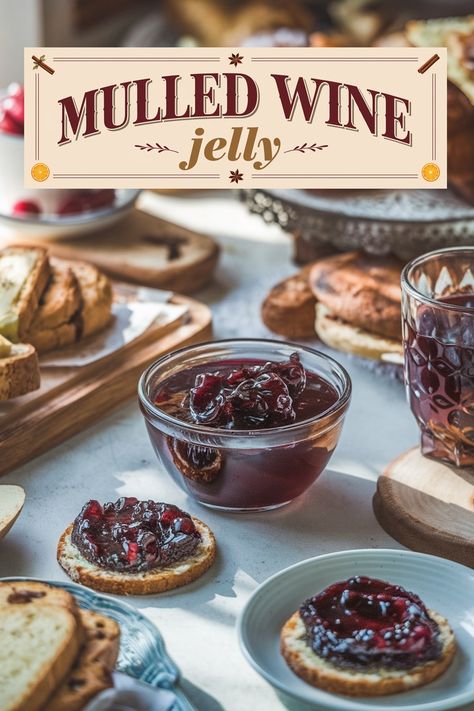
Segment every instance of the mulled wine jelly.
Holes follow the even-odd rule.
[[[267,509],[285,504],[302,494],[315,480],[325,467],[337,443],[348,398],[341,399],[341,393],[329,380],[303,367],[298,354],[293,352],[285,361],[270,361],[254,358],[233,358],[206,362],[181,368],[150,387],[149,396],[154,408],[180,424],[170,433],[170,426],[159,426],[158,417],[150,417],[147,407],[142,404],[150,437],[158,457],[166,469],[179,484],[202,503],[216,507],[237,510]]]

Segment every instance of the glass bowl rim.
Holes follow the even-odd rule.
[[[162,356],[149,365],[141,375],[138,384],[138,396],[143,407],[153,415],[166,423],[194,433],[227,439],[247,437],[255,438],[272,436],[285,433],[292,434],[318,422],[341,410],[345,411],[350,401],[352,392],[352,383],[349,373],[338,361],[321,351],[291,342],[257,338],[231,338],[192,344],[176,350]],[[327,361],[339,373],[343,386],[343,390],[334,404],[321,413],[300,422],[271,428],[227,430],[223,428],[216,428],[185,422],[166,413],[152,403],[145,391],[145,385],[154,369],[174,357],[195,349],[213,346],[233,345],[247,343],[293,347],[296,351],[300,350]],[[331,428],[337,424],[337,420],[330,424]]]
[[[414,286],[409,278],[409,273],[416,267],[431,258],[444,255],[466,252],[471,253],[474,260],[474,247],[467,246],[450,247],[431,251],[423,254],[409,261],[402,270],[401,277],[401,285],[403,290],[413,297],[425,304],[444,309],[454,311],[459,313],[474,314],[474,309],[460,305],[451,303],[443,302],[435,298],[424,295]]]

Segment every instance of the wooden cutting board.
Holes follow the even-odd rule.
[[[405,546],[415,550],[451,559],[474,568],[474,468],[460,468],[423,456],[417,447],[407,451],[391,463],[379,478],[373,502],[374,511],[379,522],[388,533]]]
[[[108,228],[79,237],[50,240],[46,238],[30,237],[22,234],[9,239],[7,243],[39,243],[46,247],[50,253],[63,258],[90,261],[114,279],[188,294],[205,286],[211,278],[218,259],[219,247],[212,239],[163,220],[144,211],[135,208],[119,222]]]
[[[211,313],[208,307],[188,297],[172,296],[171,303],[187,305],[187,314],[172,323],[151,326],[143,334],[120,349],[98,361],[79,367],[42,369],[42,381],[40,390],[2,405],[0,421],[0,475],[6,474],[94,423],[128,398],[136,396],[138,379],[145,368],[161,355],[191,343],[208,340],[212,336]]]

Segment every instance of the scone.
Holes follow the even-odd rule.
[[[309,265],[296,274],[280,282],[273,287],[263,302],[261,312],[263,321],[270,330],[291,339],[308,338],[314,337],[314,326],[316,299],[309,285],[309,276],[311,269],[311,265]]]
[[[167,591],[190,583],[207,571],[214,561],[216,553],[216,545],[213,533],[204,523],[172,505],[149,501],[142,501],[130,497],[102,505],[98,501],[92,500],[86,503],[78,517],[64,532],[60,539],[57,552],[58,562],[73,580],[100,591],[118,594],[142,595]]]
[[[390,583],[366,577],[358,576],[331,585],[320,593],[305,601],[283,626],[280,639],[281,653],[292,670],[309,684],[334,693],[352,696],[378,696],[406,691],[430,682],[442,674],[452,662],[456,649],[455,638],[447,620],[438,613],[426,608],[418,596]]]

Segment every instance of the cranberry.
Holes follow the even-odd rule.
[[[42,211],[40,207],[37,202],[30,200],[20,200],[15,203],[12,208],[12,215],[40,215]]]
[[[202,424],[231,429],[247,429],[278,426],[295,422],[296,416],[293,403],[302,393],[306,386],[307,379],[305,370],[300,362],[298,354],[294,353],[286,363],[258,363],[231,370],[227,372],[198,373],[194,384],[189,393],[189,410],[192,421]],[[157,400],[161,406],[162,399]]]
[[[133,564],[136,560],[138,556],[139,547],[137,543],[135,542],[130,542],[127,547],[127,559],[130,564]]]
[[[293,408],[293,402],[285,383],[276,373],[264,373],[256,378],[243,381],[228,398],[233,408],[234,419],[246,426],[256,426],[268,424],[282,424],[295,421],[295,414]]]
[[[4,112],[9,115],[14,122],[20,126],[24,126],[24,105],[23,96],[15,97],[9,96],[2,101],[2,107]]]
[[[317,654],[339,666],[353,668],[368,667],[385,667],[399,669],[407,669],[422,663],[439,658],[441,651],[438,624],[430,617],[426,608],[418,596],[405,590],[401,587],[379,580],[359,576],[332,585],[314,597],[305,601],[299,611],[306,630],[308,643]]]
[[[206,373],[196,376],[195,387],[190,390],[190,409],[195,421],[208,424],[218,419],[222,412],[225,402],[222,390],[222,379],[218,376]]]
[[[102,507],[98,501],[92,500],[85,505],[73,524],[72,541],[86,559],[100,567],[115,571],[136,572],[149,570],[185,559],[194,553],[201,537],[189,515],[177,507],[152,501],[141,501],[134,497],[123,497],[114,503],[108,502]]]
[[[18,135],[23,135],[23,126],[14,121],[12,117],[8,112],[4,110],[0,103],[0,131],[11,134]]]
[[[190,535],[194,534],[196,530],[194,524],[190,518],[185,518],[181,517],[175,519],[174,524],[174,528],[176,532],[184,533]]]

